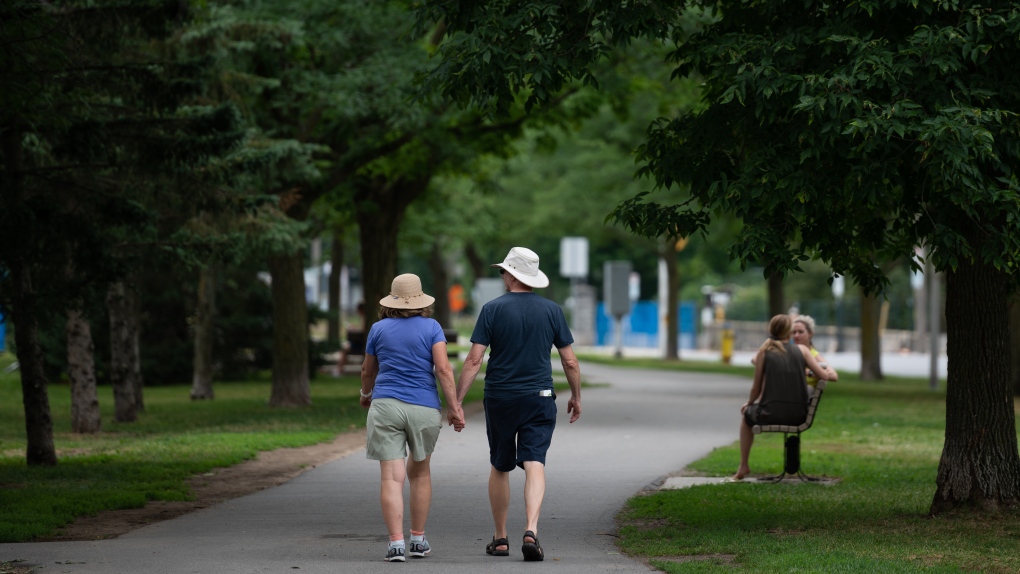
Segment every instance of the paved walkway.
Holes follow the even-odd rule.
[[[888,375],[927,378],[931,371],[931,355],[922,353],[882,353],[881,360],[883,374]],[[860,352],[827,353],[823,354],[838,372],[860,372],[861,362]],[[721,351],[695,350],[684,349],[680,353],[682,360],[713,362],[717,363],[721,361]],[[644,348],[628,347],[623,350],[624,357],[660,357],[662,352],[653,348]],[[755,353],[750,351],[736,351],[731,359],[733,365],[750,366],[750,361]],[[606,355],[614,354],[613,347],[578,347],[576,352]],[[948,357],[944,354],[937,357],[936,366],[939,377],[944,380],[947,376]]]
[[[489,470],[483,415],[472,416],[463,434],[445,426],[432,464],[434,497],[427,534],[433,547],[432,556],[402,565],[382,562],[386,538],[378,501],[378,463],[364,459],[363,449],[348,457],[311,470],[284,485],[230,501],[173,520],[156,523],[111,540],[88,542],[56,542],[0,545],[0,561],[19,559],[41,567],[40,574],[75,573],[133,574],[144,573],[371,573],[399,570],[442,574],[519,573],[522,568],[568,574],[647,573],[649,567],[620,555],[613,544],[614,517],[629,497],[715,448],[736,441],[738,407],[746,397],[750,381],[727,376],[645,371],[581,364],[585,381],[607,385],[584,389],[582,419],[573,425],[568,424],[565,395],[557,399],[560,420],[548,458],[548,489],[538,532],[548,558],[542,564],[522,564],[519,539],[523,529],[523,470],[511,473],[510,558],[485,556],[484,545],[493,534],[486,489]]]

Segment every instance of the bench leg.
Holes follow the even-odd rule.
[[[795,475],[802,481],[807,482],[817,482],[823,480],[821,477],[812,477],[805,474],[800,467],[800,445],[799,434],[787,435],[784,434],[784,455],[783,472],[778,475],[759,479],[760,482],[780,482],[788,475],[792,476]]]

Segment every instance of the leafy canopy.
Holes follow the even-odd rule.
[[[660,187],[690,186],[690,202],[658,204],[645,192],[618,205],[610,218],[641,234],[686,236],[706,228],[715,209],[741,217],[745,226],[730,251],[740,262],[759,261],[768,273],[798,269],[798,262],[819,254],[837,273],[848,273],[868,289],[878,289],[887,281],[875,261],[911,256],[915,244],[927,244],[938,270],[954,269],[962,258],[989,264],[1015,279],[1020,261],[1020,195],[1014,170],[1020,156],[1018,144],[1020,80],[1012,69],[1020,54],[1020,9],[1009,3],[895,0],[883,2],[691,2],[649,1],[623,5],[650,15],[643,20],[614,2],[591,1],[563,7],[558,2],[476,3],[451,1],[425,2],[418,12],[420,20],[444,18],[452,35],[442,51],[443,62],[424,84],[499,111],[513,94],[526,90],[538,105],[567,80],[587,80],[604,52],[637,36],[671,37],[677,48],[669,56],[676,77],[701,77],[706,106],[698,113],[653,121],[641,150],[642,172]],[[501,58],[489,73],[495,54]]]

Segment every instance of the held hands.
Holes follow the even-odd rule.
[[[450,426],[453,426],[456,432],[461,432],[466,425],[463,411],[460,405],[451,405],[448,410],[448,422]]]

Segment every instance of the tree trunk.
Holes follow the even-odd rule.
[[[785,304],[783,289],[783,275],[777,272],[770,275],[767,280],[769,312],[768,316],[770,320],[774,315],[784,314],[788,311]]]
[[[29,466],[52,466],[58,464],[53,441],[52,417],[48,397],[47,382],[44,374],[42,353],[39,341],[39,330],[36,309],[37,302],[27,270],[21,263],[9,266],[12,288],[12,316],[15,327],[15,339],[20,367],[27,442],[26,451],[26,461]]]
[[[52,419],[40,345],[37,309],[38,302],[32,284],[30,264],[19,256],[5,262],[9,276],[11,310],[11,320],[15,327],[15,339],[20,370],[26,433],[26,461],[29,466],[56,466],[57,460],[53,440]],[[10,213],[17,213],[24,209],[23,189],[22,152],[23,129],[18,125],[2,125],[0,129],[0,146],[5,169],[0,173],[0,197],[3,201],[3,209]],[[33,238],[21,236],[22,240],[31,242]]]
[[[1011,361],[1011,378],[1014,397],[1020,396],[1020,292],[1013,296],[1009,306],[1010,353]]]
[[[141,306],[138,292],[132,289],[126,289],[125,294],[128,305],[128,326],[130,338],[129,374],[133,391],[136,412],[144,412],[145,408],[143,397],[143,378],[141,368],[140,354]]]
[[[328,306],[330,314],[328,322],[328,328],[327,337],[330,350],[337,350],[340,346],[340,328],[343,312],[341,306],[341,287],[340,280],[345,258],[344,244],[341,231],[335,228],[332,233],[331,258],[331,269],[328,281]]]
[[[411,202],[427,189],[431,176],[424,175],[417,179],[392,181],[376,180],[359,182],[355,194],[355,213],[359,227],[362,261],[362,281],[365,309],[365,328],[367,333],[378,316],[378,301],[389,293],[392,280],[396,275],[396,266],[398,258],[398,247],[397,242],[400,225],[407,208]]]
[[[473,279],[483,278],[488,276],[489,265],[480,255],[472,242],[466,242],[464,249],[465,254],[473,273]]]
[[[302,250],[289,254],[269,257],[269,267],[272,278],[273,322],[273,350],[272,389],[269,405],[275,407],[295,407],[311,405],[309,375],[308,324],[303,265],[304,259]]]
[[[110,345],[111,357],[110,366],[111,384],[113,388],[115,408],[115,421],[120,422],[134,422],[137,418],[137,403],[134,395],[135,387],[131,375],[133,364],[131,354],[134,347],[134,339],[130,327],[131,322],[127,290],[123,282],[111,284],[108,290],[106,300],[110,322]]]
[[[216,299],[216,268],[210,265],[201,269],[199,279],[194,325],[193,383],[190,394],[191,400],[214,399],[214,390],[213,386],[214,372],[213,364],[214,354]]]
[[[452,328],[448,294],[450,285],[444,257],[439,242],[435,241],[432,246],[429,259],[429,267],[433,277],[433,294],[435,298],[433,318],[444,328]]]
[[[396,264],[398,255],[397,240],[399,228],[399,217],[381,217],[373,216],[363,217],[359,214],[359,232],[361,241],[362,263],[362,286],[364,297],[366,332],[377,319],[380,299],[389,293],[392,281],[396,274]]]
[[[679,281],[677,266],[677,246],[678,240],[667,239],[663,246],[661,255],[665,265],[667,278],[667,290],[665,335],[666,339],[665,360],[679,360],[680,356],[679,347],[678,301]]]
[[[94,365],[94,346],[89,322],[85,319],[80,309],[70,309],[66,323],[68,373],[71,391],[71,424],[72,432],[86,434],[95,434],[101,430],[101,421]]]
[[[866,295],[862,289],[861,294],[860,317],[861,349],[861,370],[860,374],[861,380],[868,381],[883,380],[883,375],[881,365],[881,340],[879,334],[879,323],[880,311],[879,294]]]
[[[962,506],[990,509],[1016,504],[1020,499],[1020,455],[1017,443],[1013,397],[1010,386],[1006,278],[1003,273],[986,264],[969,262],[961,259],[956,270],[947,271],[946,314],[948,365],[945,441],[936,479],[936,490],[930,511],[934,514]]]

